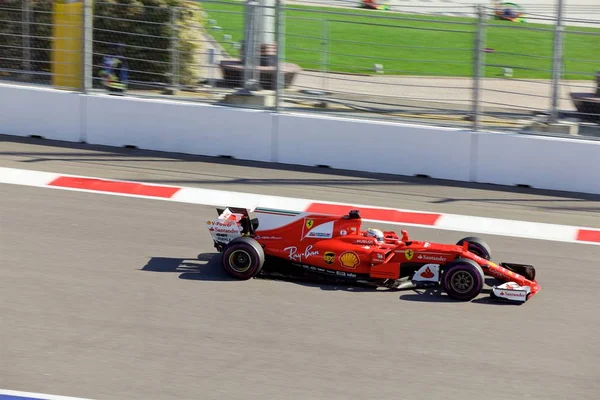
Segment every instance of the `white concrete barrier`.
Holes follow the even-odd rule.
[[[433,178],[510,185],[528,185],[535,188],[600,194],[600,142],[505,133],[473,133],[468,130],[328,117],[303,114],[274,114],[264,111],[215,106],[190,102],[160,99],[144,99],[103,95],[84,95],[50,89],[0,84],[0,133],[17,136],[38,135],[51,139],[114,146],[132,145],[142,149],[212,156],[230,156],[241,159],[311,166],[322,165],[351,170],[404,175],[427,175]]]
[[[404,124],[303,115],[277,115],[278,145],[278,162],[305,165],[327,165],[334,168],[404,175],[427,175],[434,178],[468,181],[470,176],[471,154],[471,133],[465,130]]]
[[[273,120],[270,113],[263,111],[228,108],[196,103],[153,99],[144,99],[103,95],[86,96],[85,119],[85,135],[87,143],[115,146],[133,145],[143,149],[212,156],[231,156],[235,158],[269,162],[273,160],[272,148]]]
[[[534,188],[600,194],[600,142],[573,139],[505,133],[480,133],[476,145],[477,156],[474,168],[477,182],[510,185],[529,185]]]
[[[82,101],[81,96],[76,93],[48,88],[5,84],[0,84],[0,134],[19,136],[39,135],[49,139],[76,142],[80,141],[82,110],[81,112]]]

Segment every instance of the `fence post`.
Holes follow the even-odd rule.
[[[275,40],[275,32],[271,30],[275,27],[276,0],[261,0],[261,17],[259,39],[259,43],[265,43],[263,44],[273,43]]]
[[[477,22],[475,36],[474,54],[473,89],[473,129],[476,133],[480,129],[481,117],[481,83],[483,67],[483,47],[485,39],[484,35],[485,31],[485,15],[483,5],[476,5]]]
[[[283,21],[284,15],[281,4],[281,0],[276,0],[275,9],[275,31],[276,53],[276,58],[275,91],[275,112],[280,112],[282,92],[285,87],[285,82],[283,78],[282,64],[284,61],[284,34],[283,30],[284,28]]]
[[[241,54],[243,61],[244,66],[243,71],[243,86],[245,87],[246,83],[249,78],[249,69],[250,63],[249,56],[251,52],[249,44],[250,34],[250,26],[252,15],[252,10],[253,4],[251,0],[247,0],[244,9],[244,30],[242,42]]]
[[[557,0],[557,19],[555,27],[553,50],[553,60],[552,83],[552,93],[550,117],[550,122],[557,122],[558,118],[559,99],[560,95],[559,90],[559,83],[562,69],[563,47],[562,45],[564,28],[563,21],[563,0]]]
[[[179,90],[179,61],[178,40],[179,34],[178,29],[179,9],[175,7],[171,11],[171,41],[170,45],[171,49],[171,84],[173,92]]]
[[[256,0],[248,0],[246,3],[246,13],[244,35],[244,53],[244,71],[243,78],[244,82],[243,87],[247,90],[252,90],[252,87],[256,85],[255,77],[255,73],[258,72],[256,67],[256,59],[257,53],[256,45],[258,33],[257,30],[257,13],[256,9],[259,4]]]
[[[83,86],[82,91],[86,94],[92,90],[93,86],[93,11],[93,0],[84,0],[83,17],[83,51],[82,55],[83,59]]]
[[[30,30],[31,18],[31,0],[24,0],[23,4],[22,13],[22,44],[23,50],[22,54],[23,66],[23,70],[27,72],[23,75],[28,81],[31,77],[30,73],[31,71],[31,46],[30,42],[31,34]]]
[[[260,82],[260,76],[261,72],[259,68],[261,64],[260,57],[261,38],[262,36],[261,27],[263,26],[264,16],[264,7],[260,0],[255,3],[253,17],[253,21],[251,35],[252,33],[252,75],[251,82],[252,90],[257,90],[261,89]]]

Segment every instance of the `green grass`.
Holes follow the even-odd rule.
[[[374,64],[382,64],[386,74],[407,75],[469,76],[473,75],[473,54],[476,26],[473,18],[396,14],[355,9],[340,9],[290,5],[285,12],[285,60],[300,65],[303,69],[324,70],[331,72],[372,73]],[[493,49],[494,53],[485,53],[485,76],[490,77],[503,76],[504,68],[512,68],[515,78],[551,79],[553,40],[553,32],[529,30],[524,28],[553,29],[550,25],[513,23],[505,21],[490,21],[491,25],[486,30],[485,47]],[[596,71],[600,69],[600,29],[576,27],[567,27],[564,39],[564,52],[563,79],[594,79]],[[236,0],[227,3],[201,3],[208,15],[208,19],[214,19],[221,30],[210,29],[213,35],[231,55],[237,56],[239,52],[229,43],[224,40],[223,34],[232,35],[232,42],[240,42],[243,37],[243,6]]]

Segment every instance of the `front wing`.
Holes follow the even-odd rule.
[[[536,294],[540,289],[539,284],[533,279],[528,279],[524,276],[505,268],[502,263],[498,264],[489,261],[487,268],[487,273],[496,278],[505,281],[503,284],[497,286],[493,286],[490,296],[495,299],[503,300],[522,303],[528,300]]]

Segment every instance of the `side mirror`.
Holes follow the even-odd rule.
[[[401,230],[402,236],[402,240],[405,242],[409,241],[409,236],[407,231],[405,230]]]

